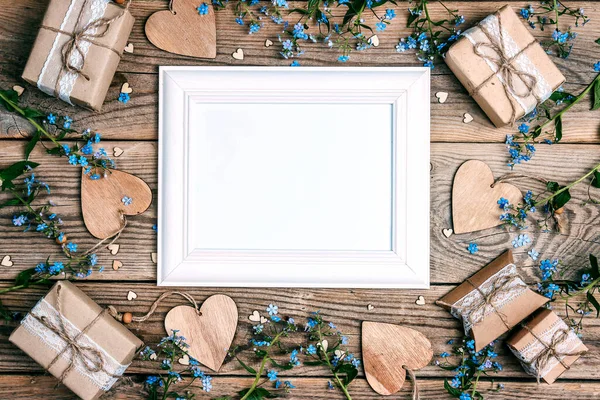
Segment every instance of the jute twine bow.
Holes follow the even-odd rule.
[[[105,37],[109,31],[110,25],[122,17],[131,4],[131,0],[129,0],[122,11],[116,16],[110,19],[102,18],[91,21],[78,31],[76,29],[80,24],[86,8],[88,0],[81,9],[76,23],[74,32],[69,32],[49,26],[42,25],[41,28],[60,34],[68,36],[72,38],[66,42],[62,49],[62,68],[55,85],[55,94],[59,93],[58,88],[62,75],[66,72],[71,72],[75,73],[89,81],[90,77],[83,72],[86,60],[83,52],[81,46],[83,42],[88,42],[93,45],[107,49],[113,52],[120,58],[122,53],[113,47],[97,42],[96,39]],[[73,60],[81,60],[80,65],[74,63]],[[77,55],[77,57],[72,56]]]
[[[119,377],[119,375],[113,375],[106,370],[104,357],[101,351],[94,347],[84,345],[79,342],[80,338],[87,333],[92,326],[106,314],[107,308],[101,312],[83,329],[77,335],[71,336],[65,327],[64,317],[62,313],[61,285],[57,286],[57,297],[58,325],[56,325],[45,316],[39,316],[32,313],[30,315],[48,329],[60,337],[65,343],[65,347],[57,353],[54,359],[50,362],[46,368],[48,371],[58,361],[65,352],[70,350],[68,365],[59,378],[59,384],[62,383],[75,366],[76,361],[80,361],[89,372],[96,373],[101,371],[111,377]]]
[[[562,352],[557,350],[557,347],[565,343],[569,338],[569,330],[564,328],[555,331],[549,344],[547,343],[535,333],[526,325],[522,325],[533,337],[543,345],[546,348],[538,354],[529,362],[525,362],[525,364],[534,367],[537,372],[537,381],[539,384],[542,377],[542,373],[548,365],[551,359],[554,358],[567,370],[571,367],[565,363],[563,359],[569,356],[580,356],[586,353],[586,351],[582,351]]]
[[[154,302],[151,306],[149,311],[145,315],[141,316],[132,316],[132,322],[143,322],[149,319],[154,313],[162,300],[172,295],[178,295],[186,299],[192,304],[198,315],[201,315],[200,309],[197,303],[191,295],[185,292],[173,291],[168,291],[159,296]],[[110,305],[107,308],[109,314],[118,321],[123,322],[123,317],[124,313],[118,312],[114,306]]]
[[[504,32],[502,28],[501,14],[497,12],[496,16],[498,20],[499,32],[499,39],[493,36],[482,23],[477,25],[490,42],[479,42],[474,45],[474,53],[486,61],[496,66],[497,70],[470,92],[471,96],[475,95],[484,87],[496,76],[500,73],[502,86],[511,105],[512,110],[510,123],[513,125],[516,119],[517,110],[513,96],[524,98],[533,95],[539,103],[542,99],[533,91],[537,83],[537,79],[535,75],[520,70],[512,64],[514,60],[522,54],[533,45],[537,44],[535,39],[526,46],[511,57],[507,54],[504,41]],[[516,89],[515,84],[517,78],[525,85],[525,89],[520,92]],[[488,49],[492,51],[493,55],[486,54],[482,49]]]

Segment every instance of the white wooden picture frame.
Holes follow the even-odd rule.
[[[430,74],[428,68],[161,67],[159,81],[158,285],[176,286],[428,288],[429,284],[429,159]]]

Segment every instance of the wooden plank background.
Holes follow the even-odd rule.
[[[251,325],[245,316],[274,302],[284,313],[302,321],[310,311],[320,310],[351,338],[351,350],[358,355],[360,322],[366,320],[397,323],[421,329],[432,340],[436,354],[447,350],[446,341],[461,336],[461,324],[432,303],[506,249],[515,235],[496,228],[475,234],[442,236],[442,229],[451,227],[450,193],[453,176],[461,162],[473,158],[486,161],[497,176],[507,173],[504,137],[515,128],[495,129],[444,64],[432,70],[431,269],[431,290],[301,289],[191,289],[199,302],[214,293],[227,293],[237,302],[241,316],[235,343],[246,343]],[[0,0],[0,88],[7,89],[18,83],[26,87],[23,101],[45,111],[73,116],[77,128],[90,127],[104,134],[106,148],[122,147],[126,152],[116,160],[120,169],[140,175],[156,192],[157,186],[157,74],[158,65],[289,65],[290,61],[279,58],[277,46],[263,47],[267,37],[276,42],[280,27],[267,22],[259,34],[247,35],[246,29],[235,24],[232,10],[217,12],[217,59],[201,60],[166,53],[153,47],[144,36],[143,25],[151,13],[167,8],[167,0],[135,0],[132,9],[136,22],[130,39],[135,53],[125,54],[115,75],[103,111],[95,113],[75,108],[44,95],[19,79],[49,0]],[[120,310],[143,313],[163,289],[155,287],[156,269],[149,256],[156,251],[156,204],[147,213],[132,219],[118,242],[122,248],[116,257],[103,250],[99,255],[101,263],[107,270],[77,284],[102,306],[113,304]],[[555,384],[538,386],[502,348],[500,358],[505,367],[495,381],[485,380],[482,389],[490,399],[528,398],[545,399],[567,398],[592,399],[600,397],[600,319],[585,318],[584,339],[591,351]],[[521,173],[543,176],[567,184],[600,162],[600,120],[598,112],[590,112],[588,99],[564,116],[564,139],[560,145],[541,146],[533,160],[517,169]],[[563,235],[531,229],[532,245],[545,258],[558,257],[570,264],[583,265],[589,252],[600,253],[600,214],[598,206],[583,206],[587,188],[583,186],[573,189],[574,200],[567,206],[568,229]],[[0,398],[72,399],[73,395],[66,389],[51,390],[56,381],[7,340],[15,324],[0,324]],[[79,171],[62,159],[46,156],[38,148],[31,157],[43,163],[38,172],[52,187],[52,195],[70,238],[85,248],[96,243],[83,227],[79,202]],[[553,59],[566,77],[565,90],[579,93],[594,77],[593,64],[600,60],[600,47],[593,41],[600,36],[600,4],[570,1],[569,6],[584,7],[592,20],[583,28],[574,28],[580,35],[569,60]],[[12,209],[0,210],[0,257],[11,255],[15,264],[12,268],[0,267],[0,287],[7,287],[19,271],[32,266],[50,254],[58,254],[57,246],[33,233],[23,233],[11,224]],[[398,54],[394,48],[399,39],[409,33],[405,27],[407,2],[401,2],[396,9],[398,16],[384,33],[379,33],[381,45],[364,53],[353,52],[348,65],[363,66],[419,65],[412,53]],[[0,168],[20,159],[31,127],[24,121],[0,109]],[[291,399],[328,399],[343,398],[325,387],[329,377],[325,369],[301,367],[285,373],[299,387],[287,397]],[[120,399],[141,399],[143,375],[152,372],[152,365],[136,360],[122,383],[105,397]],[[233,394],[250,382],[236,362],[227,362],[214,380],[214,396]],[[130,326],[146,343],[155,344],[164,333],[162,321],[168,309],[180,302],[175,299],[166,301],[148,322]],[[449,374],[431,365],[419,372],[424,399],[447,399],[442,380]],[[506,3],[497,1],[447,2],[448,7],[460,9],[469,26]],[[27,312],[46,291],[42,288],[33,288],[0,296],[3,303],[16,311]],[[299,59],[302,65],[335,66],[338,53],[319,44],[308,44],[306,54]],[[514,252],[528,283],[535,284],[539,278],[537,268],[522,247]],[[362,373],[350,389],[354,399],[377,399],[367,384]],[[127,106],[116,100],[123,82],[129,82],[134,91]],[[466,245],[474,239],[480,245],[480,253],[468,255]],[[439,104],[433,95],[439,90],[450,93],[447,103]],[[230,56],[239,47],[244,48],[245,60],[237,61]],[[520,189],[541,190],[535,183],[520,182]],[[468,111],[475,118],[471,124],[462,124],[462,115]],[[109,267],[115,258],[125,264],[118,272]],[[126,300],[127,291],[134,290],[139,296],[133,303]],[[417,306],[414,302],[419,295],[425,296],[426,306]],[[394,398],[409,398],[409,385]],[[433,16],[441,16],[444,10],[432,4]],[[548,37],[552,32],[532,31],[537,38]],[[494,392],[497,382],[505,385],[504,391]],[[526,6],[527,2],[511,2],[515,8]],[[292,6],[302,6],[303,2],[293,2]],[[376,307],[368,312],[368,303]],[[555,309],[563,311],[559,302]]]

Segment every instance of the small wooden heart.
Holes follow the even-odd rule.
[[[129,43],[124,49],[125,52],[129,53],[133,53],[134,51],[134,47],[132,43]]]
[[[157,253],[151,253],[151,260],[155,265],[157,262]]]
[[[438,100],[438,102],[442,104],[445,103],[448,97],[448,93],[446,92],[437,92],[435,95],[435,96]]]
[[[238,318],[238,311],[235,303],[230,297],[223,295],[213,295],[204,301],[200,309],[200,316],[192,306],[178,306],[170,310],[165,319],[165,328],[169,335],[172,330],[179,330],[179,334],[187,338],[188,354],[215,372],[219,370],[225,358],[233,340],[237,326]]]
[[[22,86],[18,85],[14,85],[12,89],[16,92],[19,97],[22,95],[25,89]]]
[[[268,320],[267,319],[261,316],[259,312],[256,310],[255,309],[251,315],[249,315],[248,319],[253,322],[257,322],[264,323]]]
[[[463,122],[468,124],[469,123],[473,121],[473,119],[472,115],[468,113],[464,113],[463,118]]]
[[[11,259],[11,256],[7,255],[3,257],[1,262],[0,263],[1,266],[8,267],[12,267],[14,264]]]
[[[445,237],[448,238],[453,234],[453,229],[449,228],[445,228],[447,229],[443,229],[442,232]]]
[[[273,42],[271,40],[267,39],[266,39],[265,43],[265,47],[267,47],[267,48],[273,45]]]
[[[118,254],[120,247],[120,245],[116,244],[110,244],[112,245],[108,245],[107,248],[110,252],[113,256],[114,255]]]
[[[123,263],[121,261],[115,260],[114,259],[112,266],[113,270],[117,271],[118,270],[123,266]]]
[[[368,311],[372,311],[374,308],[375,307],[371,304],[368,304],[367,309]]]
[[[370,44],[375,47],[378,47],[380,43],[377,35],[372,35],[368,40],[369,44]]]
[[[93,180],[83,173],[81,183],[81,204],[84,223],[89,232],[98,239],[106,239],[115,235],[125,226],[125,215],[132,216],[145,212],[149,207],[152,201],[152,191],[145,182],[136,176],[117,170],[111,170],[101,179]],[[132,203],[127,206],[121,200],[126,196],[132,199]]]
[[[133,92],[133,90],[130,86],[129,83],[126,82],[122,85],[121,89],[121,93],[124,93],[129,94]]]
[[[172,5],[173,13],[169,10],[154,12],[147,21],[145,27],[145,33],[150,42],[159,48],[171,53],[203,58],[216,58],[216,27],[213,7],[209,5],[208,14],[199,16],[197,9],[198,5],[198,0],[173,0]]]
[[[244,58],[244,54],[243,49],[239,48],[233,53],[232,52],[232,57],[237,60],[243,60]]]
[[[135,292],[131,291],[129,291],[127,295],[127,300],[131,301],[137,298],[137,294]]]
[[[425,305],[426,303],[424,296],[419,296],[415,302],[415,304],[420,305]]]
[[[505,183],[499,183],[493,186],[494,182],[494,176],[488,165],[481,161],[475,160],[468,160],[460,166],[454,178],[452,193],[452,204],[453,230],[455,234],[459,234],[477,231],[497,226],[502,224],[500,217],[503,211],[498,204],[498,200],[503,197],[513,204],[518,204],[522,199],[522,192],[513,185]]]
[[[316,345],[322,348],[324,352],[326,352],[328,348],[328,340],[322,340],[321,342]]]
[[[178,363],[182,365],[189,365],[190,360],[189,355],[185,354],[182,358],[178,359]]]
[[[365,374],[368,382],[372,389],[382,395],[390,395],[399,391],[402,387],[406,378],[406,372],[405,367],[411,370],[418,370],[428,365],[434,355],[430,341],[422,334],[415,330],[401,326],[390,324],[365,321],[362,325],[362,352]]]
[[[114,157],[120,157],[124,152],[124,150],[122,148],[118,147],[114,147],[113,149],[113,153]]]

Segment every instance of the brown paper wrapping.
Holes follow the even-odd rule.
[[[475,89],[487,79],[494,74],[488,63],[481,57],[475,53],[473,43],[464,35],[452,45],[446,53],[445,60],[448,66],[497,128],[510,124],[513,111],[509,98],[503,88],[503,84],[497,76],[492,79],[477,92],[473,93]],[[536,43],[527,48],[523,53],[537,69],[551,90],[550,94],[564,83],[564,77],[540,45]],[[510,6],[506,5],[497,11],[496,15],[500,15],[503,28],[517,45],[519,49],[524,49],[535,39]],[[479,27],[474,27],[464,33],[470,33],[477,38],[476,42],[489,42]],[[525,115],[523,108],[513,100],[516,112],[515,120]],[[517,78],[515,84],[517,93],[522,93],[526,88],[522,81]],[[531,106],[537,105],[537,99],[533,96],[529,96],[524,102]],[[518,65],[514,59],[511,65]]]
[[[559,322],[561,318],[555,313],[548,309],[541,309],[525,324],[533,333],[539,337],[546,331]],[[537,341],[533,334],[523,327],[517,331],[507,340],[507,344],[511,350],[521,359],[519,355],[522,350],[526,347]],[[565,372],[566,368],[560,363],[559,363],[543,376],[542,379],[549,384],[555,382],[557,378]],[[567,366],[571,366],[581,355],[565,356],[562,360]],[[588,351],[588,349],[579,339],[579,344],[574,348],[573,353]]]
[[[85,334],[119,363],[125,365],[131,363],[143,343],[125,327],[106,312],[102,317],[93,324]],[[58,281],[44,298],[56,309],[57,289],[61,285],[61,300],[63,316],[81,331],[90,324],[103,309],[69,281]],[[10,336],[9,341],[17,346],[31,357],[45,369],[57,355],[56,351],[46,345],[37,335],[33,334],[21,324]],[[62,383],[84,400],[96,400],[105,392],[76,370],[72,369]],[[48,371],[58,379],[69,364],[67,359],[60,357]]]
[[[549,301],[549,299],[527,288],[519,297],[497,308],[500,313],[504,316],[504,323],[501,316],[495,312],[490,313],[481,321],[474,325],[471,330],[471,334],[475,342],[476,351],[479,351],[503,334],[509,330],[506,325],[512,328],[535,311],[540,307]],[[477,290],[473,285],[478,287],[505,267],[510,264],[514,264],[512,250],[508,250],[478,272],[469,279],[472,285],[466,281],[447,294],[437,303],[446,309],[451,310],[453,305],[470,293]]]
[[[73,37],[43,28],[43,25],[71,33],[81,31],[88,19],[84,19],[76,28],[79,12],[83,9],[84,16],[88,15],[91,0],[50,0],[49,5],[22,76],[26,81],[36,86],[50,53],[52,54],[46,67],[47,90],[56,97],[61,98],[53,93],[58,76],[57,71],[63,66],[62,53],[63,46]],[[85,63],[82,73],[90,77],[89,81],[82,76],[78,76],[70,96],[71,103],[95,110],[100,110],[120,60],[120,56],[109,49],[91,43],[85,59]],[[112,23],[105,36],[93,39],[93,43],[98,43],[113,49],[121,55],[132,29],[134,20],[129,11],[111,1],[107,6],[103,18],[110,19],[123,13],[122,17]],[[63,21],[70,9],[69,16],[63,26]],[[54,43],[57,37],[56,46]]]

